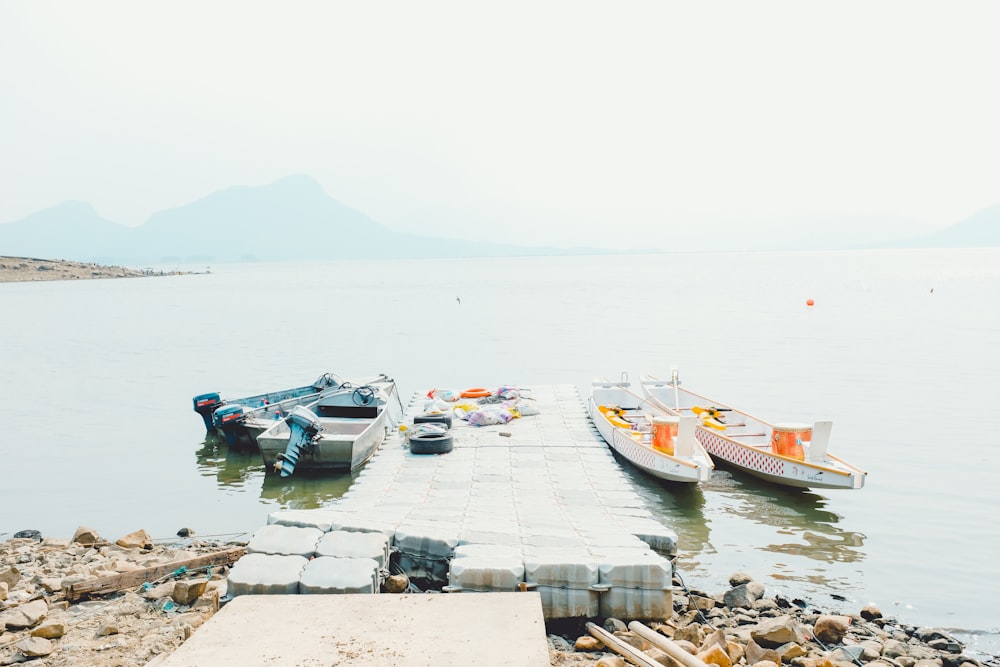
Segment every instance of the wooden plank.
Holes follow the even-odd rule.
[[[170,575],[182,568],[189,570],[209,566],[230,565],[238,560],[247,552],[244,546],[223,551],[211,553],[188,559],[176,561],[131,572],[94,579],[69,585],[62,590],[68,600],[74,601],[84,596],[105,594],[139,586],[146,582],[152,582]]]

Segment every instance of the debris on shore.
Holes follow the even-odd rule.
[[[245,552],[246,542],[197,539],[189,528],[180,530],[178,539],[157,545],[143,529],[109,543],[93,530],[82,526],[70,540],[45,538],[35,531],[24,531],[0,544],[0,666],[23,663],[47,667],[93,664],[138,667],[155,664],[178,647],[219,610],[221,596],[224,603],[229,565]],[[948,667],[1000,667],[1000,657],[971,656],[953,635],[942,629],[914,627],[885,617],[873,604],[851,614],[825,613],[800,600],[764,596],[765,586],[743,572],[729,577],[730,589],[718,595],[678,587],[673,596],[673,613],[670,618],[627,622],[615,618],[549,622],[547,627],[550,665],[620,667],[629,664],[681,667]],[[411,590],[402,574],[385,581],[382,593],[402,593]]]

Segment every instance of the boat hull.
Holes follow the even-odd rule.
[[[389,427],[388,412],[382,412],[379,417],[366,424],[366,428],[361,433],[355,434],[339,432],[321,433],[311,451],[303,452],[300,456],[296,465],[296,471],[350,472],[362,467],[374,454],[385,440]],[[273,469],[285,452],[289,441],[289,429],[283,425],[266,430],[256,438],[264,464],[268,470]],[[324,428],[330,428],[331,424],[325,424]]]
[[[806,451],[801,458],[788,456],[775,452],[772,446],[772,439],[780,429],[775,425],[666,381],[644,376],[641,382],[644,395],[665,410],[674,414],[685,414],[698,411],[710,406],[721,408],[721,414],[728,415],[725,422],[706,420],[696,426],[695,437],[711,456],[733,468],[771,483],[793,488],[832,489],[859,489],[863,487],[867,473],[827,453],[816,454],[810,443],[802,446]],[[715,424],[714,428],[704,424]]]
[[[708,461],[698,462],[686,461],[656,450],[649,444],[643,441],[643,435],[612,425],[600,411],[596,400],[591,395],[588,405],[590,416],[595,426],[610,447],[637,468],[650,475],[665,481],[684,483],[698,483],[709,479],[712,467]]]
[[[699,425],[696,430],[696,438],[715,459],[748,474],[771,483],[796,488],[854,489],[863,487],[865,476],[826,468],[746,446],[715,433]]]

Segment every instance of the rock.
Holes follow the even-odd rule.
[[[698,647],[691,642],[683,639],[676,639],[676,638],[672,641],[679,647],[688,653],[692,655],[697,655],[698,651]]]
[[[577,637],[574,648],[577,651],[584,651],[588,652],[604,650],[605,646],[601,641],[590,635],[586,635]]]
[[[9,585],[5,582],[0,581],[0,601],[4,601],[7,599],[9,591]]]
[[[731,661],[734,665],[739,664],[745,654],[743,646],[736,642],[732,641],[727,641],[726,649]]]
[[[39,541],[43,540],[40,531],[34,530],[23,530],[16,532],[13,536],[13,538],[20,539],[33,539]]]
[[[701,652],[696,656],[704,663],[721,667],[732,667],[732,661],[727,651],[722,647],[717,644],[713,644],[707,649]]]
[[[62,584],[61,579],[54,577],[42,577],[39,584],[44,590],[50,594],[61,590]]]
[[[79,526],[75,532],[71,542],[89,546],[105,541],[94,529],[84,526]]]
[[[36,637],[41,637],[47,639],[57,639],[62,637],[65,633],[65,627],[62,623],[52,622],[42,624],[31,632],[31,636]]]
[[[935,650],[954,654],[958,654],[962,652],[963,648],[962,644],[953,639],[940,638],[934,639],[927,643],[927,646]]]
[[[772,660],[762,660],[758,662],[752,663],[753,667],[780,667],[780,663],[776,662]]]
[[[715,608],[717,601],[714,599],[709,597],[694,595],[689,596],[692,609],[697,609],[704,612]]]
[[[843,639],[851,623],[851,618],[846,616],[834,615],[821,615],[816,621],[813,629],[815,637],[821,642],[825,644],[839,644]]]
[[[751,631],[751,638],[761,646],[774,648],[790,642],[802,644],[806,641],[806,637],[800,624],[787,614],[758,623]]]
[[[52,653],[54,647],[50,640],[40,637],[28,637],[14,643],[14,648],[26,656],[32,658],[43,657]]]
[[[20,571],[17,568],[11,567],[0,572],[0,583],[5,583],[8,585],[8,589],[13,589],[21,579]]]
[[[676,629],[674,635],[674,641],[685,641],[689,642],[695,646],[701,646],[705,637],[704,632],[700,624],[692,623],[692,624],[682,627]]]
[[[605,630],[613,634],[619,632],[626,632],[628,629],[626,624],[622,621],[616,618],[608,617],[603,624]]]
[[[21,605],[4,613],[3,617],[3,621],[7,629],[12,630],[18,630],[33,627],[43,620],[46,616],[48,612],[48,606],[44,600],[36,600]]]
[[[178,530],[176,534],[179,537],[185,538],[195,536],[195,530],[190,528],[185,527]]]
[[[838,648],[830,653],[830,659],[834,661],[857,662],[855,661],[860,660],[865,651],[863,646],[858,645],[854,645],[850,646],[843,646]]]
[[[149,550],[153,548],[153,541],[150,535],[143,529],[139,529],[120,538],[116,542],[117,545],[126,549],[144,549]]]
[[[559,652],[573,652],[573,645],[568,642],[567,640],[560,636],[556,635],[548,635],[547,639],[550,647],[552,649]]]
[[[394,594],[403,593],[407,591],[409,586],[409,577],[405,574],[400,574],[387,577],[383,584],[383,592]]]
[[[883,617],[882,613],[877,606],[870,604],[862,608],[859,615],[865,620],[872,621]]]
[[[765,649],[759,645],[752,639],[747,644],[745,650],[746,663],[750,665],[755,665],[761,662],[771,661],[776,665],[781,665],[781,659],[779,654],[773,649]]]
[[[649,642],[643,638],[629,631],[623,632],[616,632],[612,634],[622,641],[642,651],[644,651],[652,645]]]
[[[807,655],[807,651],[803,647],[798,644],[793,642],[789,642],[775,649],[782,661],[782,664],[787,664],[793,659]]]
[[[205,591],[207,580],[202,579],[200,580],[193,580],[179,581],[175,583],[171,596],[176,603],[180,605],[189,605],[195,602]]]
[[[106,636],[115,635],[119,633],[119,628],[113,624],[107,623],[101,625],[98,629],[96,633],[96,637],[102,637]]]
[[[747,584],[754,581],[752,576],[748,573],[744,572],[738,572],[731,574],[728,581],[730,586],[734,588]]]
[[[725,605],[731,609],[739,608],[752,609],[756,601],[762,597],[764,593],[764,585],[753,581],[740,585],[726,592],[723,601]]]
[[[724,631],[721,628],[705,636],[701,645],[698,651],[704,651],[708,649],[712,646],[718,646],[724,649],[726,649],[727,639]]]
[[[605,655],[598,660],[595,664],[595,667],[627,667],[625,660],[621,657],[616,655]]]
[[[647,657],[660,664],[670,667],[683,667],[683,666],[662,650],[655,646],[653,646],[643,652]]]

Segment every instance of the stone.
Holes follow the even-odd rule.
[[[674,641],[687,641],[697,647],[703,643],[704,639],[704,632],[700,624],[692,623],[692,624],[676,629],[674,636]]]
[[[794,642],[790,642],[774,649],[782,659],[783,664],[789,663],[793,659],[807,655],[807,651],[800,645]]]
[[[647,657],[660,664],[670,667],[683,667],[680,663],[675,660],[668,654],[656,646],[652,646],[644,652]]]
[[[781,664],[781,659],[779,654],[773,649],[766,649],[761,646],[752,639],[747,643],[745,650],[745,656],[748,665],[755,665],[761,662],[769,661],[779,665]]]
[[[560,636],[556,635],[548,635],[547,639],[549,645],[553,650],[561,652],[573,652],[573,645],[568,642],[567,640]]]
[[[851,618],[846,616],[826,614],[820,616],[816,621],[813,629],[814,635],[819,641],[825,644],[838,644],[842,641],[850,626],[851,622]]]
[[[36,600],[21,605],[4,613],[3,617],[3,621],[7,629],[12,630],[18,630],[33,627],[42,621],[46,616],[48,612],[48,606],[44,600]]]
[[[627,667],[625,660],[621,656],[613,655],[604,655],[595,663],[595,667]]]
[[[8,596],[9,590],[9,585],[5,582],[0,582],[0,601],[6,601]]]
[[[152,549],[153,545],[153,541],[150,535],[143,529],[139,529],[128,534],[118,539],[114,544],[126,549]]]
[[[91,546],[105,540],[94,529],[84,526],[79,526],[75,532],[71,542],[87,546]]]
[[[723,600],[724,604],[731,609],[739,608],[750,609],[754,607],[755,602],[763,596],[764,590],[763,585],[757,582],[748,582],[748,583],[737,586],[726,592]]]
[[[205,591],[207,580],[202,579],[200,580],[191,580],[179,581],[175,583],[171,596],[176,603],[180,605],[189,605],[196,601]]]
[[[31,658],[43,657],[49,655],[54,649],[52,642],[47,639],[40,637],[27,637],[14,643],[14,648],[24,655]]]
[[[13,538],[18,539],[31,539],[39,541],[42,541],[42,537],[41,532],[37,530],[24,530],[14,533]]]
[[[714,599],[709,597],[694,595],[689,596],[692,609],[697,609],[703,611],[707,611],[715,608],[717,601]]]
[[[864,653],[864,647],[857,645],[853,645],[851,646],[843,646],[838,648],[830,653],[830,659],[834,661],[839,661],[854,662],[861,659],[861,658]]]
[[[706,664],[713,665],[720,667],[732,667],[732,662],[727,651],[722,647],[717,644],[713,644],[707,649],[700,652],[697,656],[700,660]]]
[[[673,643],[688,653],[692,655],[697,655],[698,651],[698,647],[690,641],[682,639],[677,639],[675,638]]]
[[[13,589],[21,579],[20,571],[17,568],[11,567],[0,572],[0,583],[5,583],[8,585],[8,589]]]
[[[642,651],[644,651],[650,647],[650,643],[643,638],[629,631],[619,632],[612,633],[620,640]]]
[[[780,663],[778,663],[772,660],[761,660],[761,661],[753,663],[752,664],[753,667],[780,667]]]
[[[400,574],[398,575],[392,575],[386,578],[381,589],[386,593],[397,594],[407,592],[409,585],[409,577],[405,574]]]
[[[62,637],[65,633],[65,627],[62,623],[54,622],[47,622],[34,629],[30,634],[34,637],[41,637],[47,639],[57,639]]]
[[[185,527],[178,530],[176,534],[179,537],[185,538],[195,536],[195,530],[190,528]]]
[[[716,631],[705,635],[702,643],[699,648],[699,651],[704,651],[713,646],[719,646],[723,648],[726,648],[727,639],[725,633],[722,629],[717,629]]]
[[[927,643],[928,647],[938,651],[950,653],[954,654],[958,654],[962,652],[963,648],[962,644],[954,640],[950,640],[945,638],[937,638],[939,639],[934,639]]]
[[[116,625],[107,623],[101,625],[98,629],[96,633],[96,637],[102,637],[107,636],[114,635],[119,633],[119,629]]]
[[[574,648],[577,651],[584,651],[589,652],[596,651],[600,651],[605,648],[603,643],[595,637],[588,635],[577,637]]]
[[[626,632],[628,629],[626,624],[622,621],[616,618],[608,617],[603,624],[605,630],[613,634],[619,632]]]
[[[862,608],[859,615],[864,619],[870,621],[881,619],[883,615],[879,608],[873,604],[869,604]]]
[[[731,661],[734,665],[739,664],[745,655],[745,650],[742,645],[734,641],[727,641],[726,649]]]
[[[751,638],[763,648],[774,648],[790,642],[802,644],[806,641],[806,637],[800,624],[787,614],[771,619],[767,619],[757,624],[751,631]]]
[[[754,581],[752,576],[745,572],[736,572],[731,574],[728,581],[729,585],[734,588],[741,586]]]

